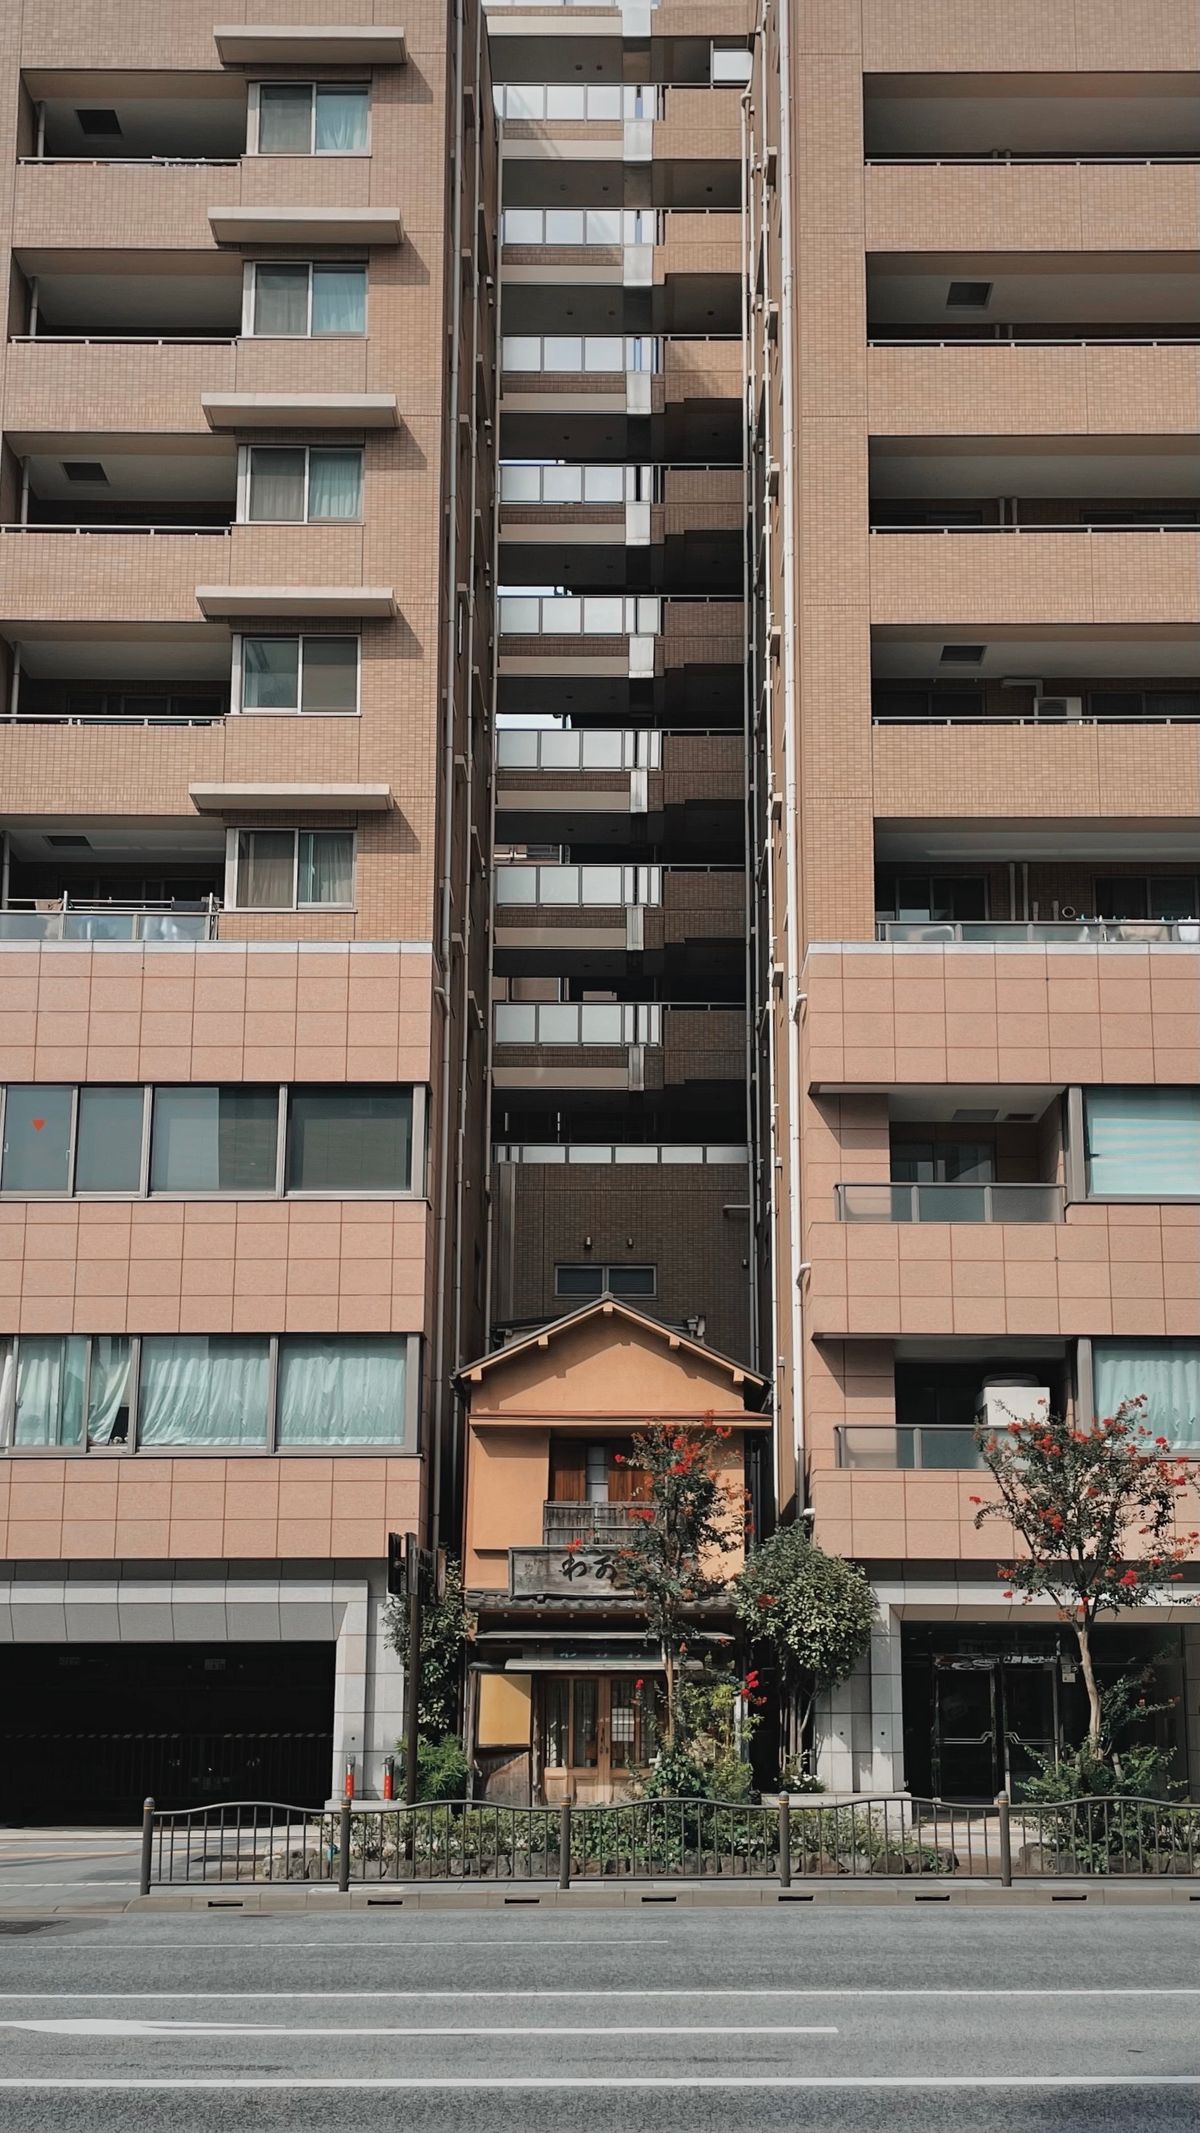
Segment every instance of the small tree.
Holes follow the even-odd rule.
[[[646,1499],[631,1506],[629,1537],[617,1556],[625,1589],[642,1602],[652,1634],[660,1644],[665,1681],[664,1741],[668,1750],[674,1748],[677,1716],[676,1668],[686,1650],[689,1625],[697,1605],[722,1593],[726,1585],[705,1564],[737,1546],[742,1515],[742,1498],[722,1484],[717,1469],[722,1446],[730,1430],[707,1425],[687,1430],[655,1421],[634,1436],[629,1460],[614,1456],[645,1477]]]
[[[801,1523],[780,1528],[752,1552],[732,1589],[737,1616],[753,1638],[771,1646],[787,1715],[788,1747],[802,1752],[817,1695],[847,1679],[867,1650],[875,1617],[875,1603],[869,1582],[860,1569],[815,1545]]]
[[[997,1485],[998,1498],[987,1502],[974,1496],[976,1527],[997,1516],[1011,1523],[1028,1552],[998,1573],[1009,1582],[1005,1597],[1050,1598],[1076,1635],[1089,1708],[1088,1749],[1097,1760],[1103,1755],[1104,1714],[1094,1666],[1093,1632],[1099,1618],[1162,1599],[1199,1538],[1195,1532],[1176,1536],[1173,1519],[1180,1492],[1188,1488],[1188,1473],[1163,1436],[1155,1436],[1144,1422],[1145,1399],[1125,1401],[1115,1414],[1083,1429],[1054,1414],[1031,1421],[1014,1419],[999,1433],[979,1432],[980,1451]]]
[[[457,1733],[463,1653],[474,1626],[474,1618],[466,1606],[461,1565],[453,1556],[446,1559],[444,1588],[440,1596],[430,1598],[421,1610],[420,1675],[417,1716],[419,1736],[433,1743]],[[407,1661],[407,1608],[394,1599],[388,1603],[385,1630],[387,1641],[403,1662]]]

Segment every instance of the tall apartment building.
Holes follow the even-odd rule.
[[[108,6],[48,3],[6,10],[0,40],[5,305],[0,483],[0,1078],[5,1086],[0,1180],[4,1809],[238,1795],[322,1798],[352,1757],[358,1786],[376,1792],[402,1722],[399,1666],[382,1635],[389,1532],[434,1536],[459,1487],[448,1373],[483,1341],[486,908],[492,612],[495,143],[482,23],[476,8],[391,10],[293,0],[226,12],[198,0]]]
[[[247,0],[240,25],[201,5],[47,0],[0,27],[7,306],[0,402],[0,1138],[0,1589],[10,1810],[90,1734],[93,1797],[340,1789],[345,1760],[371,1794],[404,1722],[399,1667],[382,1634],[388,1534],[464,1546],[478,1622],[467,1711],[480,1782],[500,1795],[605,1797],[648,1754],[650,1650],[619,1592],[582,1592],[568,1542],[605,1543],[630,1516],[623,1448],[640,1418],[720,1416],[762,1518],[811,1515],[818,1538],[866,1565],[880,1602],[871,1660],[822,1715],[821,1775],[841,1787],[989,1794],[1072,1723],[1079,1691],[1057,1623],[1001,1600],[995,1529],[974,1530],[976,1411],[1046,1398],[1083,1416],[1141,1390],[1177,1442],[1200,1449],[1200,319],[1200,32],[1187,1],[667,0],[395,10],[343,0]],[[1190,1577],[1180,1606],[1112,1633],[1115,1656],[1166,1653],[1194,1783],[1200,1780],[1200,1604]]]
[[[766,873],[756,965],[765,1024],[757,1078],[768,1329],[783,1495],[813,1508],[817,1537],[867,1566],[880,1604],[872,1659],[826,1714],[822,1775],[840,1785],[986,1797],[1079,1721],[1080,1689],[1060,1624],[1003,1600],[997,1528],[974,1529],[973,1416],[1048,1401],[1085,1418],[1144,1392],[1156,1429],[1200,1452],[1200,494],[1196,443],[1200,277],[1200,33],[1194,8],[1166,0],[1075,7],[1071,1],[766,0],[749,107],[755,843]],[[1183,1700],[1173,1726],[1194,1786],[1200,1776],[1200,1610],[1193,1568],[1177,1605],[1108,1632],[1111,1664],[1162,1654]]]

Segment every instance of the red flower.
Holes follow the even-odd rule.
[[[566,1544],[566,1552],[573,1554],[580,1551],[584,1545],[582,1538],[575,1538]]]
[[[1127,1587],[1136,1586],[1139,1582],[1139,1573],[1132,1568],[1125,1571],[1119,1580],[1120,1585]]]
[[[1006,1599],[1010,1599],[1015,1596],[1014,1589],[1012,1588],[1006,1588],[1000,1596]]]
[[[644,1681],[642,1677],[638,1677],[634,1683],[635,1691],[641,1691],[644,1687]]]
[[[976,1495],[970,1495],[968,1501],[974,1505],[980,1505],[982,1502],[982,1498]]]

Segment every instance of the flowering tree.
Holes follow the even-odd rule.
[[[654,1421],[634,1436],[629,1459],[614,1455],[643,1477],[644,1499],[631,1505],[629,1535],[618,1556],[624,1588],[642,1602],[651,1632],[660,1643],[665,1680],[665,1744],[674,1747],[677,1710],[677,1661],[686,1652],[689,1621],[698,1603],[717,1597],[725,1588],[725,1581],[711,1573],[712,1560],[732,1551],[740,1538],[742,1497],[720,1481],[718,1468],[729,1430],[710,1425],[686,1429]]]
[[[1000,1492],[994,1501],[974,1497],[976,1528],[995,1516],[1010,1522],[1028,1552],[999,1571],[1009,1584],[1005,1597],[1049,1597],[1076,1634],[1089,1708],[1088,1751],[1100,1756],[1104,1713],[1094,1667],[1092,1635],[1099,1617],[1161,1599],[1200,1537],[1196,1532],[1176,1534],[1174,1515],[1179,1496],[1189,1485],[1186,1466],[1171,1454],[1167,1438],[1154,1435],[1144,1421],[1145,1399],[1124,1402],[1115,1415],[1080,1429],[1059,1415],[1012,1421],[1000,1432],[980,1432],[980,1449]]]
[[[778,1670],[788,1716],[789,1750],[801,1753],[817,1693],[847,1679],[868,1648],[876,1609],[869,1581],[858,1567],[815,1546],[803,1524],[796,1523],[779,1529],[751,1553],[734,1585],[734,1603],[739,1619],[753,1638],[769,1644]]]

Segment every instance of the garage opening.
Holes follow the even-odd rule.
[[[221,1643],[217,1644],[14,1645],[0,1651],[0,1819],[23,1822],[137,1820],[146,1795],[164,1807],[185,1807],[218,1800],[269,1799],[304,1806],[321,1805],[328,1796],[332,1765],[335,1647],[332,1642]]]

